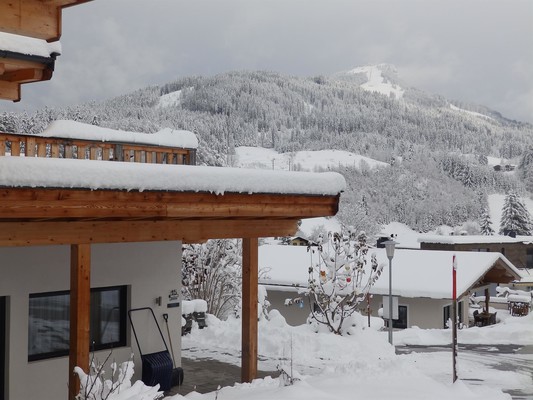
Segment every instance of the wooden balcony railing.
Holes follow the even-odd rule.
[[[106,142],[76,139],[69,139],[54,137],[46,137],[34,135],[10,134],[0,132],[0,156],[15,156],[38,157],[116,161],[165,164],[178,164],[195,165],[196,150],[152,145],[145,145],[117,142]]]

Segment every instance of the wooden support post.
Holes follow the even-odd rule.
[[[38,142],[37,145],[37,156],[41,158],[45,158],[46,156],[46,146],[47,146],[45,142]]]
[[[70,159],[74,158],[74,149],[72,145],[65,145],[64,150],[64,156],[66,159]]]
[[[486,288],[485,291],[485,309],[486,313],[489,313],[489,307],[490,297],[490,293],[489,288]]]
[[[0,139],[0,156],[4,156],[5,155],[6,145],[6,141],[4,139]]]
[[[19,140],[12,140],[11,143],[11,156],[20,156],[20,144]]]
[[[91,248],[89,244],[76,244],[71,246],[70,290],[70,342],[69,365],[69,399],[73,400],[79,391],[80,383],[78,377],[73,373],[74,367],[79,366],[87,373],[89,373],[90,331],[90,254]]]
[[[52,143],[51,146],[51,157],[54,158],[59,158],[59,144],[56,143]]]
[[[258,238],[243,238],[242,253],[242,355],[241,378],[242,382],[250,382],[257,377],[257,353],[258,331]]]
[[[36,151],[36,142],[35,138],[27,138],[25,147],[25,151],[26,157],[35,157]]]
[[[105,161],[109,161],[110,159],[110,148],[108,147],[104,147],[102,150],[102,160]]]
[[[97,160],[98,148],[91,146],[89,149],[89,159],[92,160]]]

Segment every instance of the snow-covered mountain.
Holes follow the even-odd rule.
[[[126,131],[156,132],[164,128],[191,130],[196,133],[200,142],[197,158],[199,164],[244,166],[262,168],[316,170],[336,169],[345,175],[349,187],[342,196],[339,218],[351,225],[358,224],[369,232],[377,230],[376,226],[398,221],[418,231],[429,231],[441,225],[455,226],[477,218],[482,203],[478,193],[504,193],[510,189],[524,191],[518,174],[494,171],[491,165],[496,158],[516,165],[524,150],[533,145],[533,125],[507,120],[496,112],[479,105],[468,104],[419,90],[401,82],[393,66],[380,64],[354,68],[339,74],[304,78],[259,71],[230,72],[210,77],[187,77],[159,86],[152,86],[100,103],[85,104],[58,109],[44,109],[31,114],[0,113],[0,130],[7,132],[41,133],[52,120],[68,119]]]

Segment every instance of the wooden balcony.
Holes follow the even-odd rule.
[[[132,162],[166,164],[175,164],[196,165],[196,149],[191,149],[121,142],[106,142],[89,140],[54,137],[47,137],[35,135],[9,134],[0,132],[0,156],[16,156],[56,158]]]

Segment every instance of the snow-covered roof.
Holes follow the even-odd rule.
[[[474,285],[481,277],[491,269],[498,260],[517,276],[521,276],[519,271],[506,257],[499,253],[493,252],[449,251],[423,250],[396,250],[392,263],[393,295],[408,297],[423,297],[439,299],[452,299],[452,267],[453,255],[456,254],[457,268],[457,294],[461,295]],[[387,263],[382,274],[371,291],[375,294],[387,295],[389,291],[388,283],[389,279],[388,260],[384,249],[375,249],[379,262]]]
[[[50,57],[52,53],[61,54],[61,45],[59,41],[49,43],[44,40],[13,34],[2,32],[0,32],[0,50],[29,55],[44,57]]]
[[[533,236],[517,236],[514,238],[509,236],[499,235],[493,235],[491,236],[483,235],[424,235],[419,237],[418,241],[421,243],[448,244],[469,244],[510,243],[533,243]]]
[[[490,252],[462,252],[423,250],[396,250],[392,263],[393,295],[408,297],[421,297],[439,299],[450,299],[452,295],[452,256],[456,254],[457,264],[457,295],[463,294],[473,285],[500,260],[515,276],[520,276],[520,272],[500,253]],[[260,280],[261,284],[307,287],[308,270],[312,263],[318,262],[318,255],[307,251],[306,247],[274,245],[264,245],[259,247],[259,268],[265,269],[267,277]],[[382,274],[370,292],[387,296],[389,289],[388,257],[387,259],[385,249],[373,249],[370,253],[375,253],[380,264],[384,262],[385,266]]]
[[[27,157],[15,157],[5,156],[0,158],[0,187],[65,188],[135,190],[142,191],[149,190],[191,192],[206,192],[220,194],[227,192],[242,193],[300,194],[305,195],[337,195],[345,189],[346,184],[343,176],[334,172],[318,173],[259,170],[250,170],[239,168],[231,168],[119,162]]]
[[[259,283],[268,285],[281,286],[286,286],[307,287],[308,275],[308,269],[311,265],[312,257],[315,262],[318,259],[316,253],[308,252],[306,246],[274,245],[261,245],[258,250],[258,265],[265,275],[259,278]]]
[[[117,142],[141,144],[182,148],[196,149],[198,146],[198,140],[195,134],[189,131],[183,130],[175,130],[168,128],[163,129],[158,132],[152,134],[124,131],[111,129],[69,120],[58,120],[53,122],[38,136],[47,137],[57,137],[69,139],[76,139],[109,142]]]
[[[420,233],[413,230],[406,225],[402,223],[396,222],[392,222],[387,225],[383,226],[381,232],[375,236],[380,237],[391,237],[391,235],[394,235],[394,239],[397,243],[396,248],[420,249],[420,244],[418,240]]]

